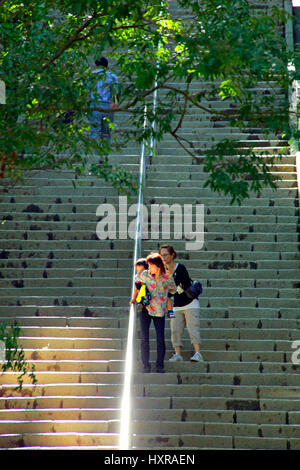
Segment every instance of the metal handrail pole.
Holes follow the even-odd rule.
[[[127,343],[125,360],[124,381],[121,405],[120,430],[120,436],[119,449],[124,450],[129,450],[132,445],[131,416],[132,409],[131,402],[131,390],[133,366],[134,341],[135,323],[136,311],[135,307],[132,303],[129,310],[129,319],[128,326]],[[131,283],[131,299],[133,295],[135,286],[135,264],[141,253],[142,225],[142,220],[141,211],[143,204],[143,193],[145,178],[145,150],[146,144],[143,140],[141,147],[139,179],[138,200],[136,214],[136,224],[133,259],[133,267]],[[144,120],[144,129],[146,126],[146,109],[145,107]]]
[[[155,112],[157,108],[158,96],[158,91],[157,87],[158,83],[157,79],[159,68],[159,61],[157,58],[156,65],[156,75],[154,84],[155,90],[153,96],[153,113],[155,116]],[[154,119],[151,123],[152,132],[150,142],[149,155],[150,163],[152,163],[152,158],[155,152],[156,143],[156,139],[152,136],[155,131],[156,125]],[[159,40],[158,47],[158,51],[162,48],[162,44]],[[162,12],[160,12],[159,16],[161,16]],[[161,1],[161,7],[162,5],[163,1],[162,3]]]

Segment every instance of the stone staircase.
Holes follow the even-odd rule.
[[[184,247],[185,240],[170,240],[193,277],[202,280],[204,292],[200,299],[203,364],[194,364],[189,361],[192,350],[186,334],[184,344],[184,364],[169,364],[166,359],[166,374],[140,374],[139,356],[134,377],[134,426],[133,449],[232,449],[295,449],[299,448],[298,366],[291,363],[292,341],[300,339],[298,227],[299,210],[296,183],[295,158],[289,154],[277,159],[275,171],[283,177],[276,192],[267,189],[245,201],[241,207],[229,205],[229,199],[217,195],[202,187],[206,176],[202,164],[196,164],[166,137],[158,148],[158,154],[147,166],[147,186],[145,196],[147,207],[154,203],[205,204],[205,242],[202,250],[187,252]],[[69,173],[38,172],[25,179],[25,184],[1,195],[1,207],[6,223],[1,226],[3,249],[0,253],[1,321],[19,321],[22,326],[22,342],[27,360],[36,366],[38,385],[34,388],[27,380],[22,393],[14,391],[16,373],[6,373],[0,377],[0,448],[23,448],[114,449],[118,447],[121,392],[122,388],[133,240],[98,240],[95,236],[97,206],[103,202],[118,205],[118,195],[102,182],[90,177],[75,189]],[[192,108],[183,128],[185,132],[227,133],[226,122],[216,124],[203,116],[196,123]],[[134,171],[138,167],[138,148],[129,148],[126,155],[109,157]],[[144,255],[157,248],[163,240],[143,240]],[[170,332],[167,323],[167,360],[171,354]],[[244,142],[250,142],[251,133],[246,129]],[[283,143],[278,141],[272,151],[279,150]],[[155,341],[152,337],[152,350],[155,351]]]
[[[0,203],[2,218],[6,222],[1,225],[0,273],[0,321],[9,324],[19,322],[22,328],[21,345],[24,349],[26,361],[35,365],[38,384],[34,388],[29,379],[25,380],[22,392],[15,391],[17,373],[7,372],[0,376],[0,448],[61,449],[117,449],[119,445],[120,400],[123,385],[124,349],[126,345],[133,249],[133,240],[99,240],[96,235],[96,226],[99,219],[96,215],[97,207],[103,203],[110,203],[118,207],[118,194],[101,180],[88,176],[75,180],[76,187],[73,186],[74,175],[67,171],[58,172],[42,171],[28,174],[23,184],[1,194]],[[129,149],[126,155],[111,155],[110,160],[134,172],[138,169],[139,149],[137,145]]]
[[[277,191],[266,189],[244,201],[242,206],[230,206],[229,198],[218,195],[202,187],[206,177],[202,164],[197,164],[166,138],[154,162],[147,170],[146,204],[205,204],[205,244],[201,251],[185,251],[185,240],[174,240],[171,235],[170,240],[143,241],[144,255],[157,248],[163,242],[171,242],[178,254],[178,260],[186,265],[193,279],[200,279],[205,290],[200,298],[201,312],[201,327],[203,364],[194,364],[189,361],[193,351],[186,333],[183,350],[184,363],[166,363],[166,375],[148,374],[136,375],[134,449],[300,449],[299,365],[292,363],[292,342],[300,339],[299,242],[299,203],[296,174],[295,159],[288,151],[281,157],[275,157],[274,175],[282,178],[277,181]],[[184,125],[184,131],[188,136],[195,132],[222,138],[229,130],[225,121],[218,123],[218,129],[206,115],[196,116],[191,108]],[[254,146],[264,151],[264,158],[281,153],[284,141],[260,142],[260,130],[246,129],[240,139],[247,145],[253,144],[253,135],[256,134]],[[173,353],[168,326],[166,359]],[[155,351],[155,339],[152,335],[152,351]]]
[[[183,363],[167,363],[172,351],[168,321],[166,327],[167,349],[164,374],[142,374],[140,370],[138,330],[136,344],[137,358],[133,383],[133,449],[300,449],[299,365],[292,363],[292,341],[300,339],[299,277],[299,200],[297,189],[295,158],[287,152],[282,158],[277,157],[274,172],[282,178],[276,192],[266,189],[246,200],[241,207],[229,205],[229,199],[202,188],[206,177],[202,163],[198,164],[167,136],[158,146],[157,155],[147,165],[146,204],[205,204],[205,240],[203,250],[186,252],[184,240],[159,240],[143,240],[143,254],[155,250],[163,242],[169,241],[178,250],[178,260],[185,264],[193,278],[202,280],[204,291],[200,299],[202,351],[205,362],[197,365],[189,361],[192,352],[187,333],[184,338]],[[96,210],[99,204],[110,203],[118,207],[118,194],[101,180],[88,176],[74,189],[70,172],[47,172],[30,173],[22,184],[0,195],[0,210],[5,223],[1,225],[0,278],[0,321],[8,323],[19,322],[22,327],[21,343],[27,360],[35,365],[38,384],[35,388],[26,380],[22,392],[15,392],[16,373],[8,372],[0,376],[0,449],[114,449],[118,447],[120,410],[128,316],[133,240],[99,240],[96,236]],[[226,121],[214,120],[190,107],[182,131],[185,136],[193,136],[200,153],[204,153],[211,135],[218,139],[235,134]],[[286,143],[273,136],[266,142],[259,129],[247,128],[235,135],[244,147],[251,145],[267,153],[277,154]],[[109,159],[134,172],[138,170],[139,148],[130,144],[120,155],[110,155]],[[152,330],[150,360],[155,361],[155,341]],[[198,90],[206,84],[195,84]],[[209,104],[224,106],[222,102]]]

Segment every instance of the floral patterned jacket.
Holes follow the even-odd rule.
[[[156,281],[155,277],[150,274],[149,271],[146,270],[141,273],[136,275],[135,282],[140,282],[146,285],[151,295],[151,300],[149,305],[147,309],[149,314],[152,316],[160,317],[164,316],[167,310],[167,301],[169,292],[173,294],[176,292],[176,285],[174,281],[173,276],[169,276],[167,273],[163,273]]]

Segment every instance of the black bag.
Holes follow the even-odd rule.
[[[198,298],[201,294],[203,290],[202,288],[202,284],[198,281],[192,281],[191,285],[185,291],[185,292],[188,297],[188,298],[193,299]]]

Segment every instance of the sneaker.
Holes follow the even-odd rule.
[[[169,360],[169,362],[179,362],[183,361],[183,357],[180,355],[176,353],[174,353],[172,357]]]
[[[204,362],[204,360],[201,354],[202,353],[196,352],[195,353],[190,359],[190,361],[195,362]]]
[[[157,367],[156,370],[157,373],[165,373],[165,370],[163,368]]]
[[[143,371],[145,373],[150,373],[151,371],[151,366],[150,365],[148,366],[144,366]]]

